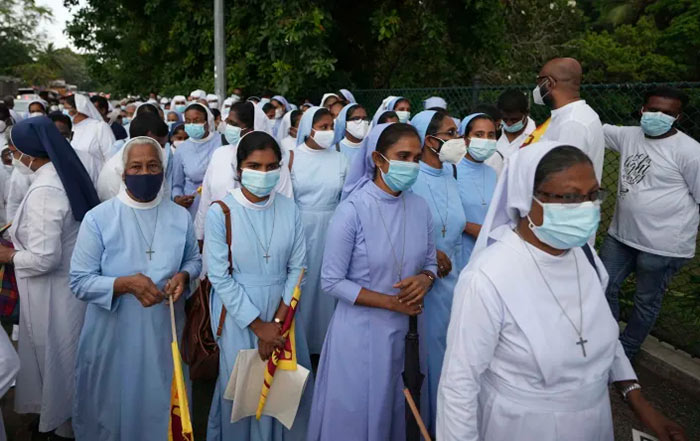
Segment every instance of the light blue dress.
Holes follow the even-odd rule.
[[[495,170],[483,162],[480,163],[471,161],[464,157],[457,166],[457,179],[459,187],[459,192],[467,222],[482,225],[484,220],[498,180],[498,176]],[[463,232],[462,238],[461,255],[459,264],[460,268],[464,268],[469,261],[473,249],[477,239]]]
[[[356,305],[355,301],[362,288],[390,295],[399,294],[393,286],[399,279],[418,274],[424,269],[436,273],[435,248],[433,240],[433,226],[428,206],[422,198],[408,191],[396,197],[383,191],[371,181],[353,192],[338,207],[329,227],[322,270],[323,289],[339,300],[330,324],[319,364],[310,423],[308,441],[345,440],[384,441],[405,441],[405,400],[402,392],[406,333],[409,320],[407,315],[383,309]],[[392,255],[392,245],[404,258],[397,264]]]
[[[81,225],[71,264],[71,287],[77,298],[88,303],[77,352],[76,389],[72,422],[77,440],[131,441],[165,439],[167,435],[170,407],[170,393],[173,370],[171,347],[172,339],[169,308],[166,302],[146,308],[130,293],[114,298],[113,287],[116,278],[141,273],[147,276],[161,289],[174,274],[183,271],[189,272],[191,280],[196,280],[201,270],[201,261],[191,219],[186,210],[165,198],[157,207],[144,210],[132,209],[115,197],[88,211]],[[180,339],[184,325],[186,292],[175,304],[177,330]],[[152,241],[152,261],[147,256],[148,245],[143,236]]]
[[[339,151],[345,155],[347,159],[349,164],[353,163],[352,162],[361,150],[361,143],[356,145],[352,145],[347,139],[348,138],[344,138],[338,142],[337,146]]]
[[[453,167],[448,163],[440,169],[436,169],[421,161],[418,178],[412,189],[414,193],[420,195],[427,203],[431,210],[434,228],[434,238],[436,249],[445,253],[452,263],[452,271],[443,278],[437,278],[424,300],[424,312],[421,318],[420,340],[421,356],[425,358],[427,370],[422,399],[421,404],[423,416],[430,432],[435,434],[435,426],[437,403],[437,392],[446,346],[447,329],[449,322],[454,289],[460,272],[459,261],[462,235],[466,221],[459,194],[458,186],[453,174]]]
[[[176,150],[173,158],[172,187],[172,198],[184,195],[196,195],[195,200],[188,210],[194,220],[200,200],[200,196],[197,190],[202,184],[212,153],[222,145],[220,134],[215,131],[207,141],[201,142],[197,142],[191,139],[184,141]]]
[[[306,331],[307,340],[311,354],[320,354],[329,323],[334,310],[336,302],[334,298],[323,293],[320,286],[321,268],[323,257],[323,249],[329,222],[339,202],[347,171],[347,160],[343,154],[332,149],[314,150],[302,143],[295,149],[291,176],[295,199],[301,215],[306,241],[306,251],[308,271],[305,277],[304,295],[300,300],[298,313]]]
[[[211,306],[212,328],[215,333],[223,304],[227,311],[222,333],[218,341],[220,356],[219,374],[209,415],[207,441],[270,441],[303,440],[306,434],[314,380],[309,378],[291,432],[270,416],[263,416],[259,422],[253,416],[231,424],[232,401],[222,398],[240,350],[258,348],[258,339],[248,326],[256,317],[267,322],[272,321],[282,298],[289,305],[301,270],[305,265],[305,245],[300,214],[293,200],[275,193],[263,204],[254,204],[246,200],[240,189],[235,189],[222,200],[230,207],[232,227],[233,277],[228,274],[228,254],[225,231],[225,218],[219,205],[213,205],[207,212],[204,247],[210,281],[212,285]],[[302,323],[296,320],[296,345],[298,363],[310,370],[311,366]],[[302,289],[301,301],[307,293]],[[264,252],[260,242],[266,247]],[[267,262],[264,255],[270,256]]]

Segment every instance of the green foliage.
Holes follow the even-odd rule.
[[[50,19],[51,15],[49,9],[37,5],[35,0],[3,0],[0,4],[0,55],[0,74],[13,74],[16,67],[24,64],[31,63],[44,37],[36,32],[41,19]]]

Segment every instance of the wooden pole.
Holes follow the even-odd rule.
[[[431,438],[429,434],[421,417],[419,410],[418,410],[411,394],[408,388],[404,388],[403,391],[405,398],[418,425],[421,433],[425,441],[431,441]]]

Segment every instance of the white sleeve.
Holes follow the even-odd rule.
[[[605,146],[609,149],[619,152],[622,135],[622,127],[618,127],[613,125],[607,124],[603,124],[603,130],[605,142]]]
[[[215,151],[207,167],[202,184],[202,192],[201,194],[197,212],[195,216],[194,225],[196,240],[203,240],[206,222],[207,212],[212,202],[212,197],[211,182],[213,178],[214,170],[217,162],[216,157],[216,151]]]
[[[99,137],[98,141],[102,159],[102,163],[105,163],[110,157],[111,152],[116,140],[110,126],[106,123],[100,120],[100,124],[98,134]]]
[[[501,300],[495,288],[483,273],[471,270],[461,275],[455,290],[455,297],[447,337],[447,346],[438,390],[437,405],[437,439],[444,441],[475,441],[479,440],[478,423],[478,402],[477,397],[480,390],[480,377],[490,364],[499,339],[505,311]]]
[[[6,209],[6,215],[8,222],[13,220],[15,215],[31,184],[29,176],[21,174],[18,170],[13,170],[10,178]]]

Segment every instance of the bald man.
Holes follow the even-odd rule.
[[[579,148],[589,156],[593,163],[597,179],[601,181],[604,155],[604,136],[601,122],[598,115],[585,101],[580,98],[580,87],[582,76],[582,69],[580,63],[572,58],[556,58],[547,62],[541,69],[537,78],[537,87],[532,91],[535,104],[545,105],[551,109],[551,120],[541,140],[559,141]]]

